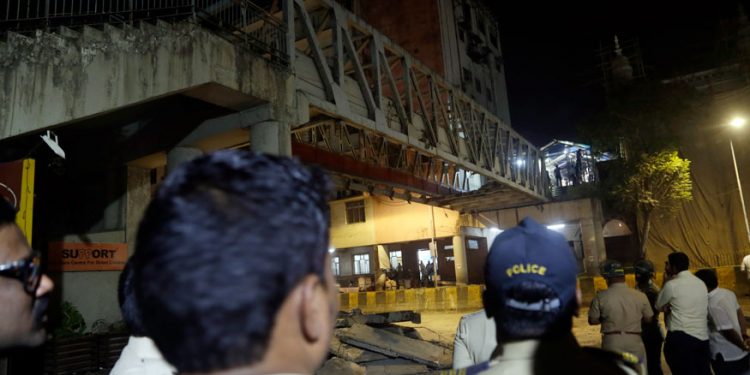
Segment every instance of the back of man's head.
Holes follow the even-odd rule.
[[[689,266],[689,258],[685,253],[681,252],[673,252],[668,255],[668,261],[671,267],[677,272],[688,270]]]
[[[299,322],[275,322],[275,318],[292,291],[309,276],[325,281],[330,274],[327,258],[329,218],[327,201],[328,181],[322,171],[305,167],[292,159],[233,150],[216,152],[179,166],[163,182],[145,214],[138,233],[135,272],[137,301],[143,312],[144,326],[167,360],[181,372],[209,372],[254,365],[263,359],[269,348],[272,332],[280,326]],[[292,363],[298,355],[297,348],[286,348]],[[326,347],[331,331],[325,333]]]
[[[572,318],[578,307],[576,287],[577,265],[573,254],[565,238],[559,233],[550,230],[526,217],[518,226],[505,231],[494,240],[486,262],[485,275],[487,289],[484,293],[484,304],[488,315],[494,317],[498,327],[499,341],[511,341],[570,333]]]
[[[695,276],[702,280],[706,286],[708,291],[712,291],[718,287],[718,279],[715,271],[710,269],[703,269],[696,271]]]
[[[124,322],[128,327],[132,336],[140,337],[147,336],[142,322],[141,313],[136,301],[133,274],[133,268],[132,261],[128,261],[120,276],[118,287],[118,299]]]

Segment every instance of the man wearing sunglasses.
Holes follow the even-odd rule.
[[[26,239],[15,222],[16,211],[6,200],[0,197],[0,350],[16,347],[27,347],[41,345],[45,340],[46,334],[42,323],[47,305],[48,297],[54,286],[52,281],[40,272],[40,261],[39,254],[30,248]]]

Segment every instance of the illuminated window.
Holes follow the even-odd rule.
[[[346,202],[346,218],[347,224],[360,223],[365,222],[365,204],[364,200],[358,200],[356,201]]]
[[[332,258],[331,265],[332,272],[334,276],[336,276],[340,275],[340,257],[338,256],[336,256]]]
[[[369,274],[370,272],[370,262],[369,258],[370,258],[369,254],[355,254],[354,257],[354,275]]]
[[[402,253],[399,249],[399,251],[390,251],[389,253],[391,265],[392,268],[396,268],[400,265],[403,266],[402,257]]]

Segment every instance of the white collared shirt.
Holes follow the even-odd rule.
[[[484,308],[474,313],[464,315],[460,320],[454,341],[453,368],[458,369],[469,367],[489,360],[493,352],[497,345],[496,336],[496,327],[494,319],[487,317]]]
[[[711,320],[710,329],[710,346],[711,356],[715,359],[717,354],[721,353],[725,361],[733,361],[738,360],[745,356],[747,353],[724,337],[720,332],[723,330],[734,330],[742,337],[742,333],[738,319],[737,311],[740,307],[733,292],[723,288],[716,288],[708,294],[708,307]]]
[[[151,339],[146,337],[140,337],[130,336],[128,342],[115,365],[109,375],[172,375],[178,373],[162,356],[160,352]]]
[[[704,341],[709,339],[708,328],[708,294],[707,289],[704,283],[690,272],[686,270],[680,272],[672,279],[667,282],[659,294],[656,303],[656,308],[661,310],[663,307],[668,305],[670,309],[670,313],[668,321],[668,331],[681,331],[700,340]]]
[[[747,276],[749,280],[750,278],[750,255],[748,255],[744,257],[740,267],[741,271],[743,271],[747,273]]]

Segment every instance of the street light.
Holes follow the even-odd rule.
[[[748,223],[748,219],[741,185],[740,176],[738,170],[733,144],[731,137],[730,138],[730,147],[732,155],[734,168],[737,180],[737,182],[744,220],[745,221],[746,231],[748,238],[749,243],[750,241],[750,224]],[[729,122],[732,127],[737,128],[743,127],[746,122],[745,118],[736,117]]]

